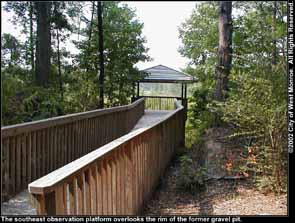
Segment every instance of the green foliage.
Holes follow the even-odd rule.
[[[13,12],[13,14],[12,19],[8,20],[15,26],[19,26],[17,27],[21,28],[21,33],[25,35],[26,39],[22,45],[22,51],[20,54],[22,60],[17,63],[18,65],[22,64],[23,65],[31,65],[34,55],[31,54],[34,52],[34,46],[36,39],[36,34],[33,32],[35,28],[36,15],[36,11],[34,7],[34,2],[24,1],[8,1],[3,4],[3,9],[8,12]],[[2,63],[1,67],[4,65]]]
[[[182,39],[182,45],[179,50],[182,55],[188,57],[191,61],[189,66],[185,70],[185,72],[198,78],[199,84],[193,90],[192,96],[188,99],[188,119],[186,127],[186,147],[191,148],[193,144],[199,143],[206,129],[212,126],[215,121],[214,115],[208,109],[207,105],[212,99],[215,82],[215,65],[217,58],[216,54],[218,46],[218,4],[215,2],[208,2],[197,4],[191,16],[181,26],[179,30],[181,41]]]
[[[236,130],[235,137],[245,137],[251,139],[251,144],[244,149],[255,148],[255,165],[249,169],[243,168],[246,171],[250,171],[256,178],[257,184],[260,188],[269,189],[278,193],[286,189],[286,182],[285,180],[287,164],[287,154],[285,150],[287,141],[286,136],[287,124],[286,120],[287,104],[285,99],[278,101],[274,89],[278,85],[274,85],[271,81],[258,77],[252,78],[243,73],[236,77],[233,81],[235,81],[237,86],[236,90],[231,92],[229,99],[224,103],[220,103],[218,108],[223,114],[223,120],[232,125]],[[269,179],[266,182],[265,178]]]
[[[188,120],[186,126],[186,148],[190,148],[194,145],[192,144],[197,144],[201,142],[202,137],[205,132],[205,130],[211,127],[214,123],[215,122],[215,118],[208,108],[207,105],[211,100],[209,90],[203,87],[196,87],[195,91],[193,93],[192,97],[189,98],[188,105],[189,108],[188,113]]]
[[[20,79],[19,78],[14,76],[15,75],[7,75],[3,69],[1,69],[1,74],[2,92],[1,96],[2,112],[2,121],[3,125],[12,124],[21,122],[24,118],[25,114],[21,96],[18,92],[20,92],[24,87],[24,82]]]
[[[177,182],[177,188],[182,191],[186,191],[191,193],[194,194],[198,192],[204,191],[206,188],[206,168],[202,167],[196,167],[192,158],[188,155],[181,155],[180,160],[181,164]]]
[[[93,23],[86,17],[85,10],[92,9],[92,2],[52,2],[51,7],[51,15],[50,19],[51,31],[51,72],[49,76],[49,88],[40,88],[34,85],[35,80],[33,67],[36,31],[36,5],[29,2],[6,2],[3,7],[6,11],[15,13],[11,21],[15,25],[22,25],[22,31],[25,35],[26,39],[24,43],[20,43],[18,39],[8,34],[2,36],[1,78],[3,90],[2,99],[2,124],[7,125],[52,117],[59,115],[90,110],[97,108],[99,95],[98,86],[99,63],[98,56],[98,37],[96,11],[95,4]],[[107,106],[112,106],[128,104],[133,92],[133,84],[135,80],[141,79],[144,75],[133,66],[138,62],[148,60],[147,49],[144,45],[146,41],[142,33],[143,24],[136,17],[135,11],[118,2],[103,2],[105,65],[105,84],[104,88],[106,96],[105,101]],[[66,44],[70,34],[78,34],[78,41],[74,42],[80,51],[75,55],[70,55],[69,48]],[[73,65],[69,64],[73,58]]]
[[[63,104],[61,104],[58,95],[60,93],[50,88],[46,89],[36,86],[34,87],[30,87],[28,92],[26,92],[28,96],[23,102],[26,109],[30,115],[28,117],[30,121],[44,119],[57,116],[62,114],[63,108]]]
[[[70,73],[66,73],[65,80],[67,83],[65,87],[65,93],[64,97],[65,105],[65,113],[71,113],[92,110],[97,108],[98,100],[98,96],[97,77],[94,72],[87,73],[77,70]]]
[[[143,24],[137,20],[135,12],[133,11],[125,5],[120,6],[118,2],[104,2],[103,7],[104,42],[105,58],[105,91],[107,98],[107,106],[114,106],[129,103],[133,90],[133,83],[137,80],[142,78],[143,74],[138,71],[133,65],[138,62],[147,60],[150,58],[146,55],[147,49],[143,46],[146,41],[142,34]],[[95,19],[92,27],[93,31],[93,35],[89,43],[89,38],[76,43],[77,47],[81,50],[81,54],[77,55],[77,61],[80,67],[98,73],[98,42],[97,19]],[[90,27],[90,22],[88,28],[83,32],[87,37]]]
[[[1,62],[2,66],[9,65],[9,66],[21,63],[21,55],[22,47],[23,47],[19,41],[13,36],[11,34],[5,33],[2,35],[1,42],[1,53],[2,51]]]
[[[191,63],[196,65],[199,64],[203,64],[207,59],[212,58],[216,58],[216,53],[218,46],[218,3],[214,2],[207,2],[205,3],[196,4],[195,8],[190,18],[185,21],[181,26],[179,30],[179,36],[183,44],[179,50],[181,54],[191,59]]]
[[[58,98],[57,93],[53,88],[46,89],[39,87],[35,86],[33,82],[29,78],[28,71],[19,67],[9,67],[1,70],[2,93],[1,97],[2,105],[2,121],[3,125],[8,125],[42,119],[52,117],[59,115],[63,109],[62,107],[63,105],[56,99]]]
[[[217,63],[218,31],[218,4],[213,2],[205,2],[197,5],[190,18],[181,25],[179,32],[183,44],[179,50],[182,55],[190,59],[190,65],[186,68],[186,72],[198,78],[199,84],[189,100],[189,107],[186,144],[190,147],[200,141],[205,130],[216,124],[226,124],[236,129],[234,136],[247,143],[244,146],[245,150],[246,162],[241,162],[240,170],[252,175],[259,188],[268,189],[275,192],[284,191],[286,187],[287,165],[287,155],[285,150],[287,141],[286,136],[287,125],[286,120],[287,97],[286,86],[286,50],[287,33],[286,29],[287,7],[286,2],[233,2],[233,60],[229,83],[230,92],[227,101],[219,104],[213,101],[212,93],[215,87],[215,67]],[[274,7],[276,3],[276,16],[274,19]],[[217,116],[222,117],[220,121],[214,118]],[[255,153],[247,153],[255,148]]]

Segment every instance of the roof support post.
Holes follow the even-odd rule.
[[[132,92],[131,103],[133,103],[136,99],[136,88],[135,90],[136,86],[136,82],[133,82],[132,87]]]
[[[181,84],[181,97],[183,100],[183,92],[184,88],[183,90],[184,87],[182,82]]]
[[[184,108],[184,117],[185,115],[184,120],[184,125],[185,127],[185,123],[187,118],[187,84],[183,84],[182,82],[182,104]]]
[[[137,82],[137,98],[139,98],[139,82]]]

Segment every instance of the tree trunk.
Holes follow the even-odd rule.
[[[95,7],[95,3],[93,0],[92,5],[92,12],[90,24],[89,31],[89,36],[88,40],[87,53],[88,59],[90,55],[90,54],[89,50],[90,51],[91,42],[92,34],[93,20]],[[87,74],[90,68],[90,63],[87,63],[87,64],[86,70]]]
[[[276,15],[277,11],[276,6],[277,8],[277,3],[275,0],[273,3],[273,19],[272,30],[273,46],[272,64],[275,65],[277,64],[277,55],[276,38],[276,34],[275,36],[276,28]]]
[[[48,87],[49,81],[50,70],[51,62],[50,64],[51,52],[51,45],[50,22],[50,13],[51,3],[49,2],[36,2],[37,16],[37,30],[36,53],[36,72],[35,70],[36,80],[37,84],[44,87]]]
[[[30,49],[31,63],[31,70],[32,74],[34,73],[35,69],[35,65],[34,50],[34,46],[33,29],[33,2],[29,2],[30,6],[29,10],[30,24],[30,47],[29,51]]]
[[[63,102],[63,84],[62,80],[61,67],[60,49],[59,36],[59,32],[57,27],[57,53],[58,65],[58,69],[59,83],[61,98],[61,102]]]
[[[99,99],[99,103],[98,107],[101,108],[105,107],[104,106],[104,64],[103,45],[103,33],[102,14],[102,6],[100,1],[98,1],[97,10],[98,23],[99,39],[99,53],[100,65],[99,84],[99,93],[100,91]]]
[[[218,64],[216,68],[216,83],[217,81],[215,92],[215,99],[219,101],[224,101],[226,97],[226,93],[228,90],[228,77],[230,72],[232,60],[232,6],[232,2],[222,1],[220,3],[219,26],[219,39],[218,60]]]

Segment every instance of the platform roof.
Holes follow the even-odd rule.
[[[139,82],[143,82],[162,83],[186,83],[195,82],[198,80],[197,79],[189,75],[163,65],[158,65],[142,70],[148,74],[145,78],[139,81]]]

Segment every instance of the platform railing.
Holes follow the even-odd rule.
[[[6,200],[27,188],[29,183],[80,157],[129,132],[144,113],[144,99],[140,99],[129,105],[91,111],[73,114],[37,121],[9,126],[1,128],[1,172],[1,189],[2,200]]]
[[[126,215],[139,214],[144,204],[152,194],[171,158],[180,145],[183,136],[184,128],[183,124],[184,112],[183,107],[177,100],[174,107],[177,108],[163,119],[148,127],[135,130],[99,148],[76,160],[29,184],[29,191],[34,199],[34,203],[37,209],[37,214],[42,215]]]
[[[139,97],[145,98],[145,109],[152,110],[174,110],[174,101],[175,99],[180,100],[182,99],[180,97],[176,97],[170,96],[172,97],[166,96],[141,96]]]

